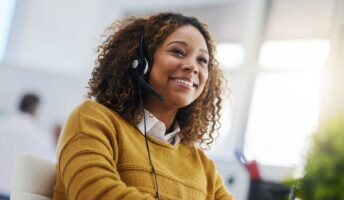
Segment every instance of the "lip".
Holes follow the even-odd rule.
[[[183,85],[194,88],[198,88],[198,84],[190,78],[186,77],[169,77],[169,79],[175,81],[180,84]],[[191,86],[187,84],[192,83],[192,86]],[[177,82],[177,80],[182,80],[179,82]]]

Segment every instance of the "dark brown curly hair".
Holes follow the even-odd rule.
[[[176,119],[181,129],[179,133],[182,142],[188,145],[191,145],[197,142],[208,145],[217,137],[217,131],[220,126],[219,120],[221,107],[224,77],[218,63],[214,58],[215,50],[215,44],[209,33],[206,25],[200,22],[195,17],[187,17],[180,14],[172,13],[161,13],[148,17],[132,17],[113,23],[107,30],[107,37],[103,43],[98,48],[98,58],[89,83],[88,98],[93,98],[98,102],[114,110],[135,126],[142,118],[141,103],[137,84],[131,74],[131,62],[138,57],[138,51],[141,36],[144,35],[145,50],[148,61],[152,67],[154,61],[153,58],[154,53],[168,36],[179,27],[185,25],[191,25],[200,31],[206,42],[209,54],[209,76],[202,94],[193,102],[189,105],[178,110]]]

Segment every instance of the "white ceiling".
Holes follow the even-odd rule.
[[[319,37],[328,37],[331,31],[332,25],[332,21],[334,16],[334,12],[336,0],[275,0],[271,7],[271,11],[267,26],[267,30],[266,37],[270,39],[281,39],[296,38]]]
[[[87,76],[93,66],[96,55],[95,51],[101,39],[101,35],[106,27],[129,12],[152,10],[161,10],[175,8],[183,6],[191,6],[196,4],[200,6],[218,3],[220,0],[190,0],[186,2],[181,0],[167,1],[150,0],[145,1],[135,0],[122,1],[104,0],[95,1],[93,0],[57,0],[53,1],[37,0],[18,0],[13,22],[12,28],[4,61],[8,65],[48,71],[54,73],[59,73],[76,76]]]
[[[266,0],[176,0],[172,1],[150,0],[129,0],[125,1],[103,0],[96,1],[92,0],[18,0],[4,62],[11,66],[15,66],[74,76],[88,77],[93,66],[96,57],[95,50],[101,39],[101,34],[107,26],[117,19],[129,14],[137,14],[168,10],[181,12],[187,15],[193,15],[208,23],[210,30],[218,42],[226,42],[231,41],[240,42],[246,30],[245,26],[249,10],[247,8],[252,1],[271,2]],[[330,32],[331,19],[335,0],[274,0],[272,5],[271,18],[268,22],[267,36],[273,38],[305,35],[309,38],[312,34],[324,36]]]

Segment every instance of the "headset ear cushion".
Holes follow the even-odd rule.
[[[145,67],[143,72],[143,76],[144,74],[145,76],[148,71],[148,69],[149,65],[147,60],[145,59],[144,58],[145,62]]]
[[[137,59],[133,60],[132,64],[132,68],[135,69],[137,68],[139,63]]]

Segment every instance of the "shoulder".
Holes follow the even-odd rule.
[[[204,151],[204,150],[201,149],[197,147],[193,147],[195,148],[195,152],[197,156],[200,160],[205,168],[206,169],[213,171],[217,170],[216,169],[214,162],[214,161],[209,158]]]
[[[81,114],[90,114],[95,115],[99,114],[106,115],[111,115],[116,113],[116,112],[105,106],[99,103],[92,100],[86,100],[83,102],[78,106],[74,109],[73,113],[75,112]]]
[[[112,123],[115,121],[124,121],[120,115],[115,111],[97,102],[90,100],[86,100],[74,109],[70,116],[70,118],[78,118],[80,125],[84,125],[83,122],[85,121],[89,121],[89,120],[93,121],[95,120],[99,122],[100,121],[106,123]]]
[[[70,115],[67,120],[63,129],[63,136],[70,139],[81,134],[93,137],[97,137],[104,136],[108,137],[113,135],[115,133],[116,127],[123,123],[127,123],[118,113],[111,109],[101,104],[91,100],[86,100],[75,108]]]

